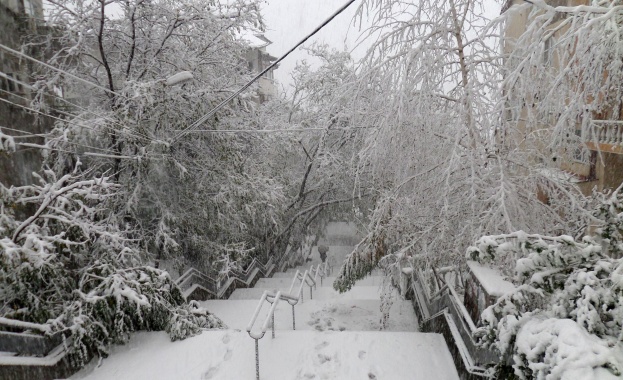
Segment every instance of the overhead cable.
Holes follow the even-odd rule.
[[[72,78],[90,86],[98,88],[104,91],[113,95],[118,96],[125,98],[127,98],[120,94],[98,84],[84,79],[77,76],[66,71],[61,69],[39,60],[19,51],[13,49],[7,46],[0,43],[0,48],[5,50],[14,55],[22,57],[34,62],[42,65],[48,68],[64,74]]]
[[[117,121],[108,116],[96,112],[71,102],[62,97],[52,93],[46,93],[46,96],[50,96],[60,100],[69,105],[103,119],[117,125],[122,128],[126,127]],[[129,136],[150,141],[154,140],[146,135],[138,131],[129,132],[125,131],[124,133]],[[0,77],[4,77],[7,79],[23,85],[28,89],[32,89],[32,87],[13,78],[0,71]],[[78,120],[89,121],[74,114],[56,109],[53,110],[57,112],[78,119]],[[3,92],[22,99],[28,102],[32,100],[27,98],[5,90],[0,89]],[[110,126],[104,124],[103,126],[116,133],[118,130]],[[29,108],[30,110],[34,110],[33,108]]]
[[[172,143],[176,141],[189,131],[196,129],[211,117],[220,109],[230,101],[236,97],[249,87],[257,80],[284,59],[296,49],[324,27],[338,15],[351,5],[356,0],[349,0],[315,29],[303,39],[283,55],[262,71],[253,78],[238,90],[220,103],[209,112],[193,123],[176,135],[172,141]]]

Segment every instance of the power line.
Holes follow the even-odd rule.
[[[186,128],[176,135],[173,140],[172,143],[176,141],[184,135],[187,131],[195,129],[199,127],[227,103],[236,97],[245,90],[252,84],[285,58],[297,48],[313,36],[324,27],[338,15],[351,5],[356,0],[349,0],[314,30],[278,59],[272,63],[268,67],[258,74],[236,92],[224,100],[209,112]]]
[[[49,137],[49,134],[36,134],[26,131],[3,126],[0,126],[0,130],[3,129],[27,134],[24,136],[11,136],[12,138],[29,137],[29,138],[36,137]],[[66,143],[72,145],[83,147],[83,148],[99,150],[108,153],[117,153],[105,148],[100,148],[86,145],[78,143],[71,141],[63,141]],[[46,145],[42,145],[29,143],[16,143],[16,145],[26,146],[34,148],[45,149],[56,149]],[[77,152],[64,151],[73,154],[77,154]],[[88,154],[89,156],[90,152],[83,152],[83,154]],[[128,156],[119,156],[122,157],[130,157]]]
[[[36,59],[24,53],[20,52],[0,43],[0,48],[1,48],[13,54],[27,59],[34,62],[42,65],[50,69],[57,71],[75,79],[81,82],[90,86],[98,88],[104,91],[113,95],[118,96],[125,98],[127,98],[122,95],[93,82],[86,80],[68,72]]]
[[[373,126],[367,126],[365,127],[348,127],[326,128],[320,127],[281,129],[268,129],[258,130],[228,129],[210,130],[206,129],[189,131],[183,130],[176,131],[176,132],[195,133],[269,133],[286,132],[284,133],[293,132],[320,131],[348,131],[360,129],[366,129],[377,128]]]
[[[49,114],[15,103],[0,97],[0,101],[40,114],[44,116],[59,120],[60,121],[65,122],[76,125],[76,126],[88,128],[87,126],[64,119],[59,118]],[[72,142],[67,141],[67,143],[91,149],[95,149],[109,153],[117,154],[117,153],[109,149],[94,147]],[[118,158],[131,158],[136,159],[136,157],[122,156],[118,156]],[[42,146],[30,146],[33,147],[38,147],[46,149],[53,149],[48,147]],[[15,130],[24,133],[29,133],[29,132],[21,130]],[[16,129],[5,127],[1,127],[10,130],[14,130]],[[21,145],[25,145],[22,142]],[[75,153],[74,151],[69,153]]]
[[[123,128],[125,126],[111,119],[100,115],[83,107],[81,107],[70,102],[66,101],[67,103],[101,118],[109,121]],[[59,119],[49,114],[40,112],[34,108],[30,107],[26,107],[12,102],[8,102],[14,105],[35,112],[70,123],[70,120],[64,119]],[[77,115],[56,109],[54,111],[69,117],[86,122],[90,122],[91,120],[85,119]],[[148,136],[135,132],[123,132],[129,136],[149,141],[153,141]],[[30,99],[2,89],[0,91],[29,102],[31,101]],[[112,131],[112,132],[106,132],[111,136],[113,136],[113,132],[117,132],[113,127],[103,124],[104,127]],[[86,125],[78,125],[92,131],[96,131],[94,128]],[[54,97],[63,100],[63,98],[55,95],[49,94]]]

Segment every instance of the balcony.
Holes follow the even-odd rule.
[[[584,139],[588,149],[619,154],[623,154],[623,120],[592,120],[587,133],[584,133]]]

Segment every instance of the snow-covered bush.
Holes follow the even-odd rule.
[[[139,251],[137,242],[127,238],[128,232],[117,229],[119,223],[111,218],[106,206],[118,187],[106,177],[86,178],[90,173],[80,173],[78,164],[73,173],[58,177],[51,171],[47,171],[39,179],[39,184],[8,188],[0,185],[0,297],[0,316],[13,319],[50,325],[50,333],[63,332],[74,365],[82,365],[94,354],[105,355],[108,345],[126,342],[131,332],[138,330],[168,330],[172,339],[180,339],[197,333],[203,327],[223,327],[220,321],[195,305],[187,306],[179,289],[166,272],[143,264],[144,254]],[[19,221],[12,210],[17,207],[31,209],[29,217]]]
[[[191,301],[188,305],[182,308],[178,308],[172,316],[166,329],[173,341],[185,338],[199,333],[204,328],[224,328],[225,324],[218,318],[205,309],[200,307],[196,301]]]
[[[598,192],[594,192],[592,199],[597,203],[597,208],[593,211],[593,215],[597,220],[593,222],[597,223],[595,234],[601,239],[601,243],[604,248],[606,254],[612,257],[623,257],[623,236],[621,232],[623,229],[623,193],[620,192],[623,185],[612,192],[607,191],[603,193]]]
[[[497,347],[504,358],[512,358],[515,375],[522,379],[593,379],[598,372],[608,371],[619,377],[623,368],[620,339],[623,329],[623,260],[608,257],[600,244],[590,237],[584,237],[580,242],[569,236],[554,237],[528,234],[520,231],[512,234],[482,237],[473,247],[468,248],[468,258],[484,262],[499,262],[511,258],[516,261],[515,272],[515,282],[519,285],[515,291],[502,297],[481,314],[483,326],[475,333],[483,345]]]

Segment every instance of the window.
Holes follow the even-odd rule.
[[[26,14],[32,17],[36,16],[35,15],[35,11],[33,2],[32,1],[34,0],[23,0],[24,10]]]

